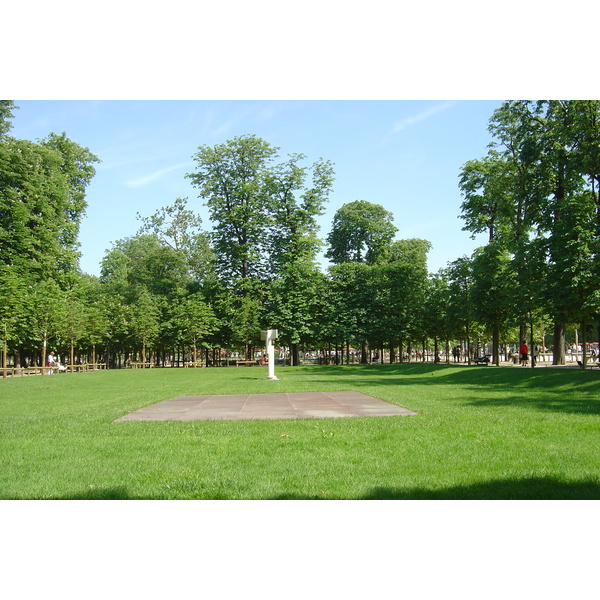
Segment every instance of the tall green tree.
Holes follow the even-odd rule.
[[[215,254],[218,275],[240,299],[235,302],[232,322],[238,330],[231,330],[231,340],[244,340],[249,353],[259,330],[252,334],[250,327],[259,327],[258,318],[266,280],[280,277],[290,263],[314,262],[319,245],[316,217],[323,213],[323,206],[331,189],[333,178],[333,167],[328,161],[319,160],[310,167],[304,166],[305,155],[291,154],[286,161],[278,162],[278,149],[255,135],[245,135],[212,147],[202,146],[194,156],[197,165],[196,172],[186,175],[199,190],[199,196],[204,199],[213,223],[211,239]],[[313,175],[311,183],[307,183],[309,172]]]
[[[361,347],[361,359],[363,363],[367,362],[368,341],[373,337],[374,329],[373,313],[375,306],[374,269],[371,265],[355,262],[349,262],[329,267],[328,271],[329,279],[329,288],[328,299],[330,304],[327,318],[331,320],[330,333],[333,337],[333,341],[341,347],[346,347],[350,344]]]
[[[598,277],[598,240],[600,232],[600,205],[597,190],[600,173],[600,151],[597,146],[600,135],[600,101],[560,101],[554,100],[540,104],[545,108],[544,119],[544,154],[543,159],[549,184],[549,196],[542,218],[549,258],[547,285],[545,293],[549,309],[555,320],[554,335],[554,364],[565,363],[565,331],[567,322],[580,321],[583,329],[587,328],[588,321],[596,310],[589,294],[589,283]],[[584,364],[588,360],[584,353]]]
[[[101,263],[101,279],[104,283],[112,285],[116,291],[127,294],[138,286],[144,286],[152,295],[163,296],[172,299],[180,295],[190,281],[188,272],[183,255],[168,245],[161,243],[157,235],[151,234],[135,236],[114,242],[112,249],[107,252]]]
[[[418,325],[418,318],[425,301],[425,292],[427,281],[427,272],[426,267],[420,260],[413,264],[402,260],[398,260],[393,262],[379,265],[374,265],[370,268],[372,274],[370,304],[370,343],[377,345],[381,348],[388,347],[390,351],[390,361],[395,363],[395,348],[399,348],[401,361],[403,360],[404,344],[410,339]]]
[[[142,289],[136,301],[129,308],[129,318],[130,330],[134,339],[141,347],[141,351],[142,363],[146,364],[147,354],[150,345],[155,341],[159,334],[160,313],[161,313],[158,299],[150,294],[147,289]]]
[[[0,335],[2,342],[3,360],[6,360],[8,351],[14,352],[20,341],[24,340],[27,336],[24,326],[28,320],[28,312],[25,300],[28,289],[27,282],[12,266],[0,264],[0,305],[2,309],[0,316]]]
[[[207,348],[210,336],[215,333],[219,324],[217,319],[211,307],[207,304],[206,300],[200,292],[196,292],[185,297],[179,305],[177,313],[177,325],[183,342],[192,348],[193,364],[195,367],[197,360],[199,347]]]
[[[265,249],[268,230],[271,224],[269,209],[271,189],[268,178],[271,165],[278,149],[254,135],[245,135],[212,147],[206,145],[200,147],[194,157],[197,167],[194,173],[186,175],[199,190],[200,197],[204,199],[214,226],[211,236],[219,275],[232,281],[263,277],[267,271]]]
[[[68,139],[64,133],[60,136],[51,134],[39,143],[7,137],[0,138],[0,244],[3,250],[2,259],[4,264],[15,265],[24,274],[29,271],[38,279],[59,278],[78,269],[78,240],[79,226],[86,207],[85,191],[95,173],[94,164],[99,160],[91,152]]]
[[[515,287],[514,282],[515,276],[509,255],[498,242],[492,241],[486,246],[475,252],[472,262],[473,276],[472,298],[473,298],[474,313],[480,323],[485,324],[492,335],[492,347],[493,361],[498,367],[500,363],[500,333],[507,328],[510,318],[516,311],[515,306],[516,300],[513,294]]]
[[[281,273],[290,262],[314,262],[318,251],[322,244],[317,234],[319,227],[316,218],[324,213],[324,205],[332,188],[334,176],[333,166],[329,161],[319,160],[310,167],[311,183],[307,185],[309,167],[300,165],[306,157],[301,154],[289,155],[288,161],[277,165],[271,169],[267,176],[267,180],[270,191],[270,212],[272,224],[268,232],[268,248],[270,271],[274,276]]]
[[[488,242],[497,241],[507,242],[511,223],[511,176],[509,163],[501,157],[497,150],[491,150],[487,156],[482,159],[469,160],[462,168],[460,176],[459,187],[465,199],[461,206],[461,216],[465,222],[463,229],[471,232],[473,239],[479,233],[488,233]]]
[[[327,238],[328,248],[325,257],[330,259],[334,264],[341,264],[349,262],[356,262],[368,264],[375,264],[387,258],[393,238],[396,233],[397,229],[393,224],[393,215],[380,205],[361,200],[345,204],[335,212],[331,230]]]
[[[598,287],[600,272],[600,238],[596,227],[589,227],[595,218],[596,206],[595,197],[587,190],[578,195],[570,195],[561,200],[560,218],[553,224],[553,229],[546,241],[550,258],[544,290],[544,294],[552,311],[561,316],[560,323],[579,323],[582,330],[582,338],[586,341],[588,328],[600,311],[600,295]],[[587,352],[584,352],[584,366],[587,366]]]
[[[477,325],[475,303],[473,290],[474,282],[473,263],[471,258],[465,256],[450,262],[446,271],[449,295],[448,316],[454,328],[454,337],[466,343],[467,354],[470,365],[473,351],[472,342],[477,333]]]
[[[264,299],[265,311],[264,322],[266,328],[276,328],[280,332],[279,337],[281,343],[290,347],[290,362],[292,366],[299,364],[300,358],[299,350],[301,346],[307,346],[316,340],[320,334],[319,311],[320,301],[323,293],[324,277],[317,267],[310,260],[290,262],[284,265],[279,277],[272,282],[269,294]]]
[[[167,246],[182,257],[190,275],[194,280],[200,282],[213,276],[214,264],[214,255],[210,247],[208,234],[201,230],[202,219],[187,207],[187,199],[177,198],[172,205],[161,208],[151,215],[146,217],[142,216],[138,213],[138,218],[142,223],[142,227],[138,230],[138,235],[153,234],[163,246]]]
[[[64,311],[65,307],[64,294],[54,279],[48,279],[39,282],[28,289],[24,299],[28,317],[25,323],[25,328],[30,337],[28,341],[33,352],[33,356],[40,365],[45,365],[47,351],[60,340],[59,336],[65,321]]]
[[[449,284],[445,270],[443,269],[434,274],[428,279],[423,307],[423,318],[425,333],[434,340],[434,356],[437,361],[438,355],[438,342],[441,340],[445,341],[446,351],[446,361],[449,362],[450,351],[449,342],[454,333],[449,316],[450,295]]]
[[[409,239],[402,239],[394,241],[391,245],[389,255],[389,263],[397,262],[405,265],[409,265],[420,269],[427,272],[427,255],[433,245],[428,240],[417,238],[411,238]]]

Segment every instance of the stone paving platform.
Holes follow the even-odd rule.
[[[119,418],[114,422],[133,421],[186,421],[209,420],[264,420],[384,416],[414,415],[419,414],[407,409],[355,391],[337,391],[335,392],[251,394],[229,395],[209,395],[181,396],[146,407]]]

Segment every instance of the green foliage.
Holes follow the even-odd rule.
[[[9,265],[0,264],[0,306],[2,306],[2,311],[0,314],[0,327],[5,339],[9,339],[17,333],[19,323],[24,317],[26,313],[23,300],[26,292],[26,287],[23,280],[15,268]]]
[[[197,164],[196,172],[186,175],[199,190],[200,197],[205,199],[212,221],[218,225],[213,231],[211,236],[220,275],[234,280],[260,276],[267,272],[264,259],[265,233],[270,223],[268,207],[270,191],[269,168],[277,149],[265,141],[253,135],[237,137],[227,142],[213,147],[205,146],[200,147],[194,157]]]
[[[368,340],[372,321],[373,302],[375,297],[373,287],[373,268],[367,264],[346,262],[329,268],[329,279],[328,308],[325,321],[333,341],[342,344],[346,342],[359,346]]]
[[[207,346],[207,339],[217,331],[219,324],[212,308],[208,305],[204,296],[201,293],[197,292],[184,297],[178,307],[176,321],[181,337],[181,341],[196,348],[200,345]]]
[[[13,111],[18,109],[18,105],[17,107],[12,100],[0,100],[0,141],[3,136],[9,132],[12,126],[10,119],[14,118]]]
[[[433,245],[428,240],[415,238],[403,239],[394,241],[391,245],[389,256],[389,262],[394,263],[400,263],[414,267],[422,271],[427,272],[427,255]]]
[[[288,162],[276,166],[267,176],[270,190],[270,207],[272,226],[266,234],[269,240],[267,249],[270,259],[270,271],[274,274],[280,274],[287,264],[302,261],[314,261],[317,253],[322,244],[317,236],[318,228],[316,217],[323,214],[324,210],[323,206],[331,190],[333,181],[333,167],[329,161],[318,161],[312,167],[312,187],[305,189],[308,167],[300,167],[299,162],[305,159],[305,155],[291,155]]]
[[[458,332],[452,325],[450,318],[450,309],[451,301],[449,281],[446,272],[442,271],[430,277],[427,281],[423,314],[423,319],[424,329],[429,337],[445,340],[449,340],[454,338]]]
[[[462,257],[450,263],[445,275],[448,280],[449,301],[448,312],[453,337],[464,340],[470,345],[477,328],[475,300],[473,290],[474,284],[473,261],[467,257]]]
[[[64,287],[68,276],[78,269],[78,240],[79,224],[86,208],[85,191],[95,172],[93,165],[99,159],[88,150],[71,141],[63,134],[59,136],[52,133],[39,143],[0,136],[0,242],[3,264],[12,267],[26,279],[36,281],[55,279]],[[14,107],[3,103],[3,119]]]
[[[308,167],[301,164],[307,158],[301,154],[290,155],[287,161],[273,165],[279,149],[254,135],[245,135],[213,147],[201,146],[194,157],[197,164],[196,172],[186,175],[198,189],[200,197],[204,199],[214,225],[211,237],[219,275],[232,283],[240,280],[277,275],[288,261],[313,260],[320,245],[317,235],[316,217],[321,215],[333,182],[333,167],[329,161],[320,160],[311,165],[312,185],[307,186]]]
[[[101,269],[101,281],[110,285],[117,291],[126,292],[140,286],[147,289],[152,294],[171,298],[177,295],[185,286],[189,280],[187,267],[184,255],[167,244],[161,243],[157,235],[145,234],[114,242],[112,250],[108,252],[102,262]]]
[[[190,276],[199,282],[214,276],[214,253],[210,247],[208,235],[200,229],[202,221],[199,216],[186,208],[187,199],[177,198],[172,205],[162,208],[149,217],[144,217],[138,213],[138,219],[142,222],[142,226],[138,232],[138,236],[146,234],[154,235],[162,246],[168,246],[176,253],[182,257]]]
[[[325,256],[335,264],[354,262],[370,264],[375,264],[387,258],[390,245],[397,229],[393,224],[393,215],[380,205],[362,200],[358,200],[341,206],[334,216],[331,231],[327,238],[329,248]]]
[[[129,316],[128,320],[133,337],[141,344],[144,350],[144,356],[146,347],[154,341],[158,336],[159,332],[160,306],[160,302],[156,296],[152,295],[144,288],[140,293],[135,303],[129,306]]]
[[[461,171],[460,188],[466,199],[461,207],[466,229],[474,234],[489,231],[490,249],[479,256],[479,297],[487,297],[485,315],[480,310],[478,317],[489,327],[498,327],[499,310],[504,292],[497,294],[499,283],[504,290],[509,280],[516,302],[506,315],[523,326],[527,322],[532,326],[546,311],[555,319],[555,346],[560,357],[564,347],[564,323],[583,322],[599,314],[595,287],[599,270],[600,208],[600,152],[597,145],[600,132],[600,101],[511,101],[504,104],[491,116],[489,130],[494,138],[487,158],[467,162]],[[496,253],[492,245],[498,246],[498,252],[510,252],[510,266],[483,259]]]
[[[300,344],[307,346],[318,341],[320,337],[320,328],[325,325],[319,319],[323,291],[325,284],[325,280],[321,272],[309,261],[302,262],[289,262],[283,267],[280,277],[273,281],[269,293],[265,298],[265,313],[263,320],[265,327],[279,329],[281,343],[288,346]]]

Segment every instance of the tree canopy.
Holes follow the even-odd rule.
[[[335,264],[340,264],[348,262],[360,262],[368,264],[375,264],[385,259],[392,240],[398,229],[393,224],[393,215],[382,206],[363,200],[358,200],[345,204],[336,211],[333,219],[332,228],[327,238],[329,246],[325,256]]]

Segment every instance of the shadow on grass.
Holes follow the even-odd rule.
[[[354,499],[359,500],[596,500],[600,499],[600,482],[589,480],[567,482],[550,477],[540,477],[536,478],[520,478],[506,479],[434,490],[423,488],[408,488],[376,487],[365,495]],[[145,498],[129,496],[125,487],[85,490],[81,493],[52,498],[56,500],[141,500]],[[282,493],[267,499],[274,500],[327,500],[327,495],[306,495]],[[204,495],[204,500],[228,500],[227,494],[222,491],[213,497]],[[345,498],[334,498],[339,501]],[[180,499],[187,499],[185,495]]]
[[[326,370],[327,379],[320,380],[330,386],[332,381],[358,390],[362,387],[381,386],[414,386],[437,387],[455,385],[469,392],[471,397],[466,397],[460,400],[466,404],[490,407],[520,406],[542,410],[577,414],[600,415],[600,372],[585,371],[570,369],[522,369],[510,367],[491,367],[421,364],[407,364],[330,367],[318,367]],[[480,390],[481,399],[472,398]]]
[[[478,484],[459,486],[437,490],[414,488],[409,489],[380,487],[374,488],[366,495],[357,499],[366,500],[595,500],[600,499],[600,483],[590,480],[586,481],[566,482],[549,477],[497,480]],[[310,499],[284,494],[273,498],[279,500]],[[311,499],[327,499],[322,496],[316,496]]]
[[[103,488],[87,490],[80,493],[51,498],[55,500],[125,500],[134,499],[128,493],[126,488],[121,486],[122,487],[108,488]]]

